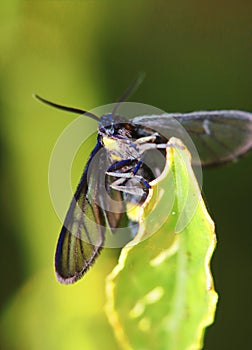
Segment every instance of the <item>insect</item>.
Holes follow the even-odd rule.
[[[160,165],[151,167],[146,165],[145,157],[154,150],[161,154],[165,153],[169,137],[175,136],[184,140],[183,130],[185,129],[198,149],[202,166],[216,165],[231,161],[242,155],[252,148],[252,113],[236,110],[202,111],[182,114],[178,113],[170,114],[137,116],[129,120],[124,119],[116,114],[118,103],[112,112],[99,117],[89,112],[74,108],[63,106],[36,96],[41,101],[51,106],[91,118],[98,122],[98,130],[97,143],[90,156],[66,216],[58,241],[55,258],[56,275],[59,282],[66,284],[75,282],[80,279],[94,262],[99,254],[104,244],[106,226],[114,233],[129,210],[126,206],[133,204],[141,205],[147,197],[150,187],[150,182],[160,174]],[[136,224],[134,218],[128,217],[128,226]],[[182,125],[183,129],[177,128],[178,124]],[[192,161],[197,164],[197,159]]]

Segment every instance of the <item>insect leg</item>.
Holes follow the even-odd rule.
[[[133,142],[135,142],[135,143],[140,145],[143,144],[149,143],[152,142],[152,143],[155,142],[156,139],[159,134],[157,133],[153,133],[152,135],[139,138]]]
[[[186,149],[185,148],[185,147],[180,145],[174,144],[156,144],[156,148],[159,149],[164,149],[172,147],[175,148],[182,150]]]
[[[124,187],[128,188],[126,187],[128,186],[121,186],[126,184],[128,180],[133,179],[135,179],[139,181],[147,190],[151,188],[148,181],[142,176],[140,175],[136,175],[132,172],[127,173],[113,172],[107,172],[106,174],[110,176],[112,176],[118,178],[117,180],[113,182],[110,186],[115,189],[119,190],[124,191]]]
[[[108,173],[111,172],[115,172],[122,169],[123,167],[127,167],[128,169],[126,170],[131,170],[134,166],[135,161],[131,159],[127,159],[119,161],[118,161],[112,164],[108,169],[106,173],[109,175]]]
[[[177,148],[182,150],[185,148],[182,146],[173,144],[163,143],[157,144],[159,143],[142,143],[138,145],[138,150],[140,154],[142,154],[147,151],[149,150],[158,149],[166,149],[172,147]]]
[[[141,159],[140,159],[133,170],[133,174],[136,175],[137,172],[141,166],[143,162],[144,155],[142,155]]]
[[[110,187],[116,190],[126,193],[134,195],[142,196],[146,191],[147,190],[151,188],[147,180],[140,176],[133,176],[130,174],[127,174],[132,176],[123,176],[119,178],[110,185]],[[132,179],[140,180],[139,181],[143,187],[140,187],[136,185],[131,186],[127,185],[127,182]],[[113,177],[115,173],[112,173]],[[122,175],[124,174],[120,174],[118,175]]]
[[[125,186],[124,186],[128,180],[133,178],[134,176],[132,169],[134,169],[135,163],[135,161],[131,159],[127,159],[113,163],[106,172],[106,175],[110,176],[115,177],[118,179],[116,180],[110,184],[110,187],[117,190],[124,191]]]

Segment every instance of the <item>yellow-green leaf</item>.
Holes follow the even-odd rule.
[[[165,169],[159,178],[152,182],[152,188],[145,204],[140,210],[140,229],[135,239],[122,250],[118,265],[108,277],[107,282],[107,299],[106,312],[122,349],[147,350],[173,350],[202,349],[205,328],[213,322],[217,299],[217,295],[214,289],[209,263],[216,243],[213,223],[207,211],[201,196],[199,188],[190,164],[190,154],[180,141],[174,138],[169,141],[172,146],[167,149],[167,156]]]

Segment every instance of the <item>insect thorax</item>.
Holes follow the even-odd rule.
[[[119,138],[115,135],[116,136],[103,136],[101,137],[101,141],[112,161],[119,161],[127,159],[137,159],[141,156],[140,155],[138,151],[135,147],[135,146],[134,142],[129,139],[123,139]]]

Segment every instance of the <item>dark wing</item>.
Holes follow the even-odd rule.
[[[106,151],[98,142],[89,159],[66,216],[58,241],[55,258],[55,266],[57,279],[64,284],[72,283],[80,279],[83,275],[94,262],[100,251],[104,243],[104,237],[107,222],[112,227],[117,226],[120,219],[120,215],[107,214],[107,209],[110,208],[110,197],[106,197],[105,188],[105,174],[106,170],[109,166],[109,162]]]
[[[101,148],[101,145],[98,143],[92,153],[87,164],[79,184],[73,198],[66,216],[59,238],[56,251],[55,260],[55,266],[57,279],[62,283],[66,284],[75,282],[82,277],[82,276],[95,260],[104,242],[105,224],[105,219],[102,211],[95,201],[95,193],[93,196],[89,196],[90,188],[88,182],[88,174],[95,171],[94,165],[92,163],[93,158]],[[98,168],[95,174],[99,174]],[[93,188],[91,189],[95,191],[97,189]]]
[[[167,114],[143,116],[135,117],[132,121],[134,124],[146,126],[159,132],[168,139],[173,136],[180,138],[186,145],[190,149],[188,136],[183,129],[184,128],[189,135],[198,150],[202,165],[213,165],[231,161],[243,154],[252,148],[252,113],[236,110],[222,110],[220,111],[203,111],[181,114],[177,113],[173,114]],[[198,164],[198,160],[193,158],[194,164]]]

